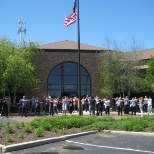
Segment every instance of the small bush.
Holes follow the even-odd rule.
[[[32,133],[32,129],[30,127],[26,127],[25,130],[26,133]]]
[[[42,137],[44,134],[44,130],[41,128],[37,128],[34,132],[37,137]]]
[[[20,123],[21,127],[25,127],[26,126],[24,122],[22,122]]]
[[[46,123],[42,125],[42,128],[47,131],[50,131],[51,129],[51,125],[47,123]]]
[[[6,141],[9,142],[9,143],[14,141],[13,137],[9,136],[7,138],[6,136]]]
[[[66,134],[66,131],[64,127],[63,129],[59,129],[59,132],[62,134]]]
[[[19,129],[21,128],[21,125],[18,123],[16,123],[15,126],[18,130]]]
[[[6,125],[5,128],[7,133],[13,133],[14,131],[13,132],[13,127],[10,125]]]
[[[55,127],[54,127],[50,129],[52,130],[50,131],[54,132],[58,132],[58,129]]]
[[[23,139],[24,137],[24,133],[19,133],[18,137]]]

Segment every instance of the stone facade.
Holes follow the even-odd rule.
[[[40,79],[40,83],[36,86],[34,92],[33,90],[31,94],[27,94],[32,96],[32,95],[40,97],[40,98],[47,94],[47,82],[50,71],[57,65],[63,62],[74,62],[78,63],[78,51],[61,51],[57,50],[53,51],[54,50],[49,50],[45,51],[45,49],[43,52],[36,61],[37,74],[39,79]],[[100,81],[100,77],[98,69],[98,64],[97,55],[96,51],[80,51],[80,65],[84,67],[88,72],[90,76],[91,80],[91,95],[96,96],[101,96],[100,91],[100,86],[101,88]]]

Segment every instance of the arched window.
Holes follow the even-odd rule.
[[[48,90],[48,94],[49,94],[54,97],[60,97],[65,96],[65,95],[70,97],[77,96],[78,94],[78,64],[74,62],[65,62],[59,64],[52,69],[48,77],[48,87],[47,85]],[[82,66],[80,65],[81,87],[81,96],[90,95],[91,95],[91,80],[89,74],[86,69]]]

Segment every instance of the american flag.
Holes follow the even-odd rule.
[[[66,17],[65,16],[64,27],[67,27],[72,24],[76,22],[77,18],[77,7],[76,0],[75,0],[73,9],[73,13]]]

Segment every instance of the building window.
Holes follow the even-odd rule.
[[[59,64],[52,69],[48,77],[48,94],[49,94],[54,97],[60,97],[65,96],[65,95],[70,97],[77,96],[78,94],[78,64],[74,62],[65,62]],[[80,65],[81,87],[81,96],[91,95],[91,79],[88,72],[87,71],[84,67]]]

